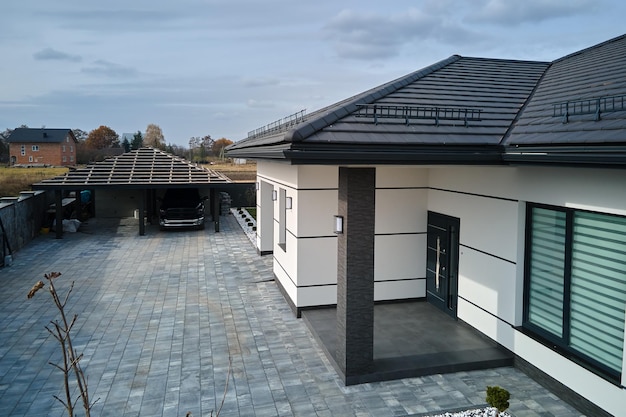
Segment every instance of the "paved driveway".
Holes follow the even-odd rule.
[[[400,416],[484,404],[484,386],[498,384],[512,391],[511,409],[517,417],[580,415],[516,369],[508,368],[424,377],[344,387],[302,321],[295,318],[272,280],[271,257],[259,257],[232,216],[225,216],[218,235],[210,231],[161,232],[149,227],[145,236],[137,236],[136,220],[126,219],[118,225],[102,220],[93,220],[81,231],[58,240],[50,235],[39,237],[15,255],[13,266],[0,269],[0,416],[63,416],[63,408],[52,396],[62,396],[62,374],[47,363],[61,360],[58,345],[43,327],[58,315],[47,292],[41,292],[29,301],[25,296],[33,284],[49,271],[63,272],[57,283],[59,290],[76,281],[67,309],[79,315],[74,335],[77,349],[85,354],[82,364],[88,377],[91,397],[98,398],[92,416],[183,416],[189,411],[195,416],[207,416],[217,408],[226,392],[221,416]],[[229,358],[233,367],[229,376]]]

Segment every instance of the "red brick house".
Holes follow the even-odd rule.
[[[76,164],[76,146],[78,142],[71,129],[27,128],[16,128],[10,135],[8,140],[11,165],[39,165],[72,166]]]

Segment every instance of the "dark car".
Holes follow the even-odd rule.
[[[192,227],[203,230],[205,218],[204,209],[205,211],[204,201],[207,197],[201,197],[198,188],[174,188],[167,189],[164,196],[161,200],[161,205],[159,211],[159,223],[162,230],[169,228]]]

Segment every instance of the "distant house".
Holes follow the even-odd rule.
[[[11,165],[41,165],[64,166],[72,166],[76,164],[76,146],[78,142],[71,129],[27,128],[16,128],[8,138],[10,158]]]
[[[456,319],[465,322],[507,349],[543,379],[603,409],[588,415],[624,415],[626,404],[626,351],[625,346],[626,276],[626,35],[550,62],[521,61],[454,56],[310,114],[297,114],[251,132],[247,138],[227,147],[228,157],[257,159],[257,250],[272,256],[275,280],[298,316],[303,309],[336,304],[342,347],[349,329],[374,328],[366,325],[375,302],[406,299],[424,299]],[[371,362],[371,356],[361,359],[362,346],[373,344],[373,333],[363,334],[337,360],[346,375],[350,372],[348,358]]]

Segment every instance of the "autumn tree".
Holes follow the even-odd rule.
[[[131,148],[132,150],[136,150],[144,146],[144,141],[141,131],[136,131],[138,132],[133,135],[133,139],[131,143]]]
[[[106,126],[100,126],[100,127],[91,131],[87,137],[85,143],[88,148],[95,149],[102,149],[109,148],[120,147],[119,135],[112,129]]]
[[[166,144],[165,139],[163,133],[161,129],[158,125],[154,124],[149,124],[146,129],[144,140],[144,145],[152,147],[159,149],[165,149]]]
[[[225,148],[229,145],[233,143],[234,142],[230,140],[225,138],[222,138],[215,141],[214,142],[212,146],[212,151],[215,156],[223,157],[223,153]]]

